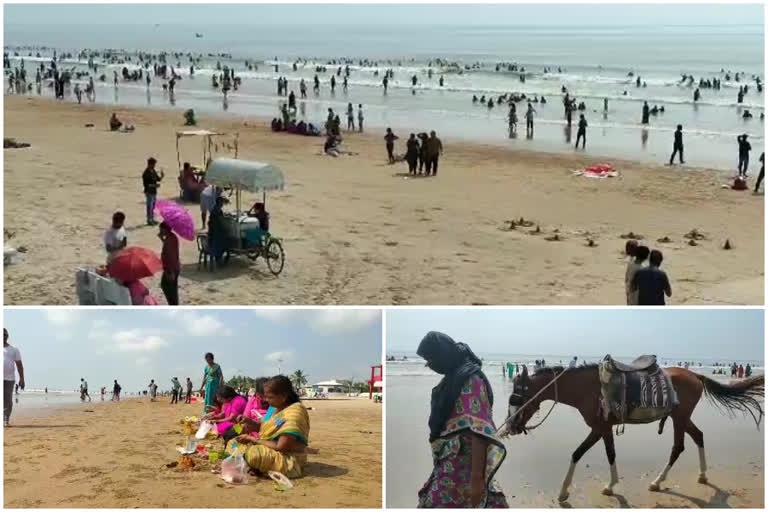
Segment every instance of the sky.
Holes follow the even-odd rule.
[[[370,377],[370,366],[381,364],[381,310],[319,309],[304,310],[244,309],[151,310],[147,309],[5,309],[4,325],[10,332],[9,342],[20,349],[25,370],[27,389],[77,389],[81,377],[85,377],[91,389],[109,386],[116,378],[128,393],[144,390],[151,379],[155,379],[161,389],[169,389],[171,377],[191,377],[196,389],[200,386],[205,365],[204,354],[212,351],[227,380],[238,374],[253,377],[276,375],[279,367],[284,375],[301,369],[312,383],[335,378],[363,380]]]
[[[722,25],[763,24],[764,11],[762,4],[723,4],[548,4],[455,4],[411,5],[373,4],[363,5],[295,4],[291,5],[201,4],[4,4],[5,24],[78,24],[97,22],[101,24],[178,24],[207,26],[215,25],[322,24],[382,25],[424,24],[435,25],[518,25],[603,26],[640,25],[665,23],[669,25]]]
[[[431,330],[444,332],[456,340],[465,342],[478,354],[570,355],[599,357],[609,353],[617,357],[635,357],[642,354],[655,354],[660,357],[689,359],[764,360],[764,317],[761,309],[651,309],[543,309],[509,310],[468,308],[461,310],[388,310],[386,322],[387,351],[415,352],[423,336]]]

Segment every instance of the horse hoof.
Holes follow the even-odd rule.
[[[558,501],[562,503],[567,501],[569,497],[569,493],[565,492],[567,493],[562,494],[558,497]]]
[[[611,488],[606,486],[606,487],[603,488],[602,493],[604,495],[608,496],[612,496],[613,494],[613,492]]]
[[[655,483],[651,483],[653,484],[650,484],[649,489],[651,491],[656,492],[660,491],[660,485]]]
[[[703,484],[707,484],[708,482],[708,480],[706,476],[699,476],[698,479],[698,483]]]

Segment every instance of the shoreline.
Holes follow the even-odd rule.
[[[174,447],[183,443],[185,437],[179,422],[184,416],[199,413],[199,404],[171,404],[167,401],[132,400],[115,404],[96,404],[88,409],[27,418],[4,432],[4,504],[6,508],[254,508],[380,508],[382,503],[382,410],[379,403],[314,404],[309,412],[312,424],[310,440],[319,453],[310,456],[305,477],[293,480],[295,487],[287,492],[277,492],[268,478],[251,477],[247,485],[237,486],[225,484],[202,463],[192,471],[166,468],[166,464],[180,459]],[[352,414],[356,419],[354,428],[345,428],[345,419]],[[29,446],[42,457],[29,460]]]
[[[754,304],[763,302],[763,196],[720,188],[724,181],[719,171],[703,169],[689,172],[631,161],[615,161],[621,177],[596,181],[572,176],[569,170],[600,162],[590,155],[529,152],[443,139],[445,150],[437,179],[410,179],[405,165],[388,166],[380,134],[346,134],[343,148],[356,154],[333,158],[322,155],[323,138],[274,133],[263,122],[241,117],[199,116],[199,127],[240,132],[240,158],[273,162],[284,170],[287,190],[269,195],[268,204],[275,233],[284,239],[286,271],[272,279],[261,261],[251,264],[239,260],[212,274],[198,270],[195,244],[182,244],[181,304],[619,304],[623,302],[622,232],[641,233],[653,247],[658,237],[671,236],[673,243],[661,245],[674,291],[672,304]],[[155,155],[171,177],[175,174],[174,130],[183,128],[181,111],[112,108],[5,96],[5,134],[33,147],[5,150],[5,209],[6,245],[28,247],[24,263],[5,267],[5,304],[72,304],[76,299],[72,282],[76,265],[101,263],[103,256],[99,240],[113,210],[122,209],[128,216],[129,243],[157,248],[155,230],[142,227],[143,205],[139,178],[146,156]],[[541,225],[543,238],[503,228],[506,220],[522,217]],[[114,111],[137,128],[133,134],[111,133],[104,128],[110,111]],[[690,248],[681,235],[697,227],[710,239]],[[178,188],[171,182],[161,188],[160,197],[176,197]],[[51,222],[25,215],[31,205]],[[718,248],[728,237],[736,250],[725,252]],[[148,283],[155,297],[163,297],[155,280]],[[557,229],[563,242],[544,240]],[[187,204],[198,225],[199,207]],[[596,240],[598,247],[585,247],[587,237]],[[193,143],[186,154],[197,154]]]

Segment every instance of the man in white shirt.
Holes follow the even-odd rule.
[[[153,378],[148,386],[149,388],[150,397],[151,401],[155,401],[156,399],[157,386],[154,380]]]
[[[127,239],[124,227],[125,215],[123,212],[118,211],[113,214],[112,225],[104,232],[104,244],[107,255],[106,263],[109,265],[119,251],[127,246]]]
[[[89,402],[91,401],[91,398],[88,392],[88,385],[87,381],[83,378],[81,378],[80,393],[81,391],[81,401],[85,401],[86,396],[87,397]]]
[[[15,373],[18,369],[19,377],[19,387],[23,390],[25,386],[24,370],[19,349],[9,344],[8,339],[9,335],[7,329],[4,328],[4,422],[5,426],[9,426],[12,409],[13,392],[15,384]]]
[[[571,361],[570,361],[569,365],[569,369],[577,368],[576,367],[577,362],[577,358],[575,355]]]

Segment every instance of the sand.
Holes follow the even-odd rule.
[[[596,444],[581,460],[575,472],[568,505],[579,508],[629,507],[636,508],[726,508],[733,507],[762,508],[764,503],[764,433],[756,429],[754,422],[741,416],[731,419],[721,414],[708,402],[701,401],[691,417],[704,434],[708,469],[709,485],[698,484],[698,459],[696,447],[689,438],[685,439],[685,450],[671,470],[661,492],[650,492],[647,487],[667,463],[672,446],[672,427],[668,422],[662,436],[657,435],[657,425],[628,425],[624,434],[615,438],[617,468],[620,479],[612,497],[602,495],[601,490],[609,480],[609,468],[602,443]],[[506,439],[507,457],[498,473],[497,481],[502,486],[511,508],[539,508],[560,507],[557,498],[572,453],[586,437],[589,431],[576,409],[559,404],[541,427],[526,436],[521,435]],[[413,508],[417,502],[417,493],[432,469],[427,426],[430,390],[440,379],[432,377],[396,377],[389,375],[387,383],[387,508]],[[489,376],[495,397],[494,418],[498,427],[506,416],[505,405],[511,390],[511,382],[499,376]],[[538,422],[548,412],[552,402],[542,403],[541,412],[530,423]],[[409,464],[396,463],[407,459]]]
[[[231,486],[204,467],[190,471],[166,468],[166,464],[180,459],[174,448],[185,440],[179,420],[186,415],[199,414],[200,405],[171,405],[167,397],[153,404],[146,399],[129,400],[118,403],[90,403],[67,408],[54,415],[13,417],[14,427],[4,430],[4,507],[16,508],[380,508],[382,504],[382,406],[365,400],[331,401],[307,401],[311,420],[311,445],[320,452],[310,457],[304,478],[294,480],[295,488],[284,493],[276,491],[270,479],[253,478],[244,486]]]
[[[272,133],[264,121],[202,117],[200,127],[241,132],[241,158],[269,161],[284,169],[287,189],[267,196],[273,234],[283,238],[287,261],[283,273],[275,279],[263,263],[237,258],[227,268],[211,273],[197,268],[198,255],[195,243],[182,242],[181,304],[623,304],[623,233],[642,234],[649,245],[661,247],[674,292],[671,304],[763,304],[764,197],[721,188],[729,178],[713,170],[654,167],[638,163],[613,161],[622,177],[600,181],[572,176],[571,171],[602,160],[593,157],[524,152],[444,140],[445,152],[437,179],[408,179],[406,165],[387,166],[381,133],[346,136],[345,148],[358,154],[333,158],[321,155],[322,139]],[[6,245],[27,248],[24,263],[5,268],[5,304],[75,304],[74,271],[78,265],[103,263],[102,235],[116,209],[126,211],[129,244],[160,248],[155,229],[146,227],[140,176],[148,156],[155,156],[168,176],[159,197],[177,197],[174,132],[182,123],[181,111],[119,110],[120,116],[137,127],[135,134],[110,133],[105,128],[111,108],[15,97],[5,97],[5,136],[32,144],[32,148],[4,150]],[[541,226],[542,234],[528,234],[532,228],[505,229],[505,221],[523,216]],[[684,235],[696,228],[709,238],[689,247]],[[163,302],[157,276],[147,284]],[[199,158],[198,146],[189,143],[187,154]],[[198,205],[188,205],[191,210],[200,226]],[[728,238],[734,250],[720,249]],[[672,243],[655,242],[668,235]],[[403,132],[397,150],[404,149]],[[556,229],[560,241],[551,241]],[[589,237],[598,245],[589,248]]]

